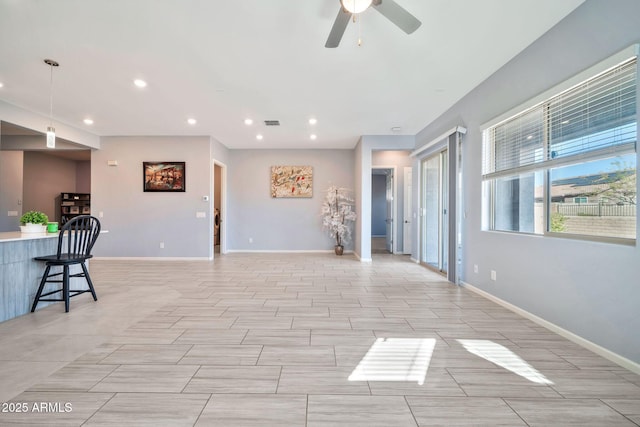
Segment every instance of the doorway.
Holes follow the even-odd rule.
[[[372,167],[372,192],[371,199],[372,203],[371,236],[371,249],[372,253],[383,253],[392,254],[396,252],[395,225],[395,220],[397,213],[395,179],[395,167],[377,166],[379,167]]]
[[[212,258],[217,254],[222,254],[226,253],[226,165],[213,159],[213,180],[212,184],[213,192],[213,210],[211,215],[212,221]]]

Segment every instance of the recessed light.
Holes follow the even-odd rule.
[[[244,124],[248,126],[253,124],[253,120],[249,118],[248,118],[244,120]]]
[[[87,125],[93,125],[94,123],[94,121],[90,118],[86,118],[82,121]]]
[[[311,140],[315,140],[317,139],[317,135],[315,134],[311,134],[310,137]]]
[[[135,79],[137,80],[134,80],[134,85],[140,88],[143,88],[147,86],[147,82],[143,80],[139,79]]]
[[[0,87],[1,89],[4,85],[1,81],[0,83]]]
[[[315,125],[317,123],[317,119],[315,118],[310,118],[309,120],[309,124],[311,125]]]
[[[263,135],[261,134],[257,134],[256,137],[257,140],[261,140],[263,139]]]
[[[188,118],[187,121],[187,123],[191,125],[195,125],[197,122],[197,120],[193,118]]]

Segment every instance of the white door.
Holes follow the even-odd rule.
[[[394,179],[392,171],[389,171],[387,175],[386,184],[386,239],[385,244],[386,250],[390,253],[394,253],[393,246],[394,242],[393,233],[394,227],[393,208],[394,204],[393,199],[394,199],[393,188],[393,179]]]
[[[403,254],[412,254],[412,167],[404,167],[404,196],[403,241]]]

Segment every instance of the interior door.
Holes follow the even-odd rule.
[[[385,246],[386,250],[390,253],[394,253],[393,246],[394,239],[393,236],[394,223],[393,206],[393,201],[394,197],[393,190],[393,181],[394,179],[393,174],[390,170],[386,176],[386,235]]]
[[[412,167],[404,167],[404,182],[403,225],[403,254],[412,254],[412,180]]]

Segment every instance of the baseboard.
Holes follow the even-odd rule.
[[[210,257],[111,257],[95,256],[91,259],[96,260],[105,260],[128,261],[128,260],[135,261],[211,261]]]
[[[361,262],[368,263],[372,263],[372,258],[362,258],[357,252],[353,252],[354,256]]]
[[[334,250],[257,250],[235,249],[228,249],[225,253],[276,253],[274,254],[281,253],[289,254],[302,253],[334,253]],[[352,251],[345,250],[344,253],[351,253]]]
[[[624,368],[637,374],[640,374],[640,364],[637,363],[586,339],[555,324],[537,316],[521,308],[499,298],[466,282],[462,282],[462,286],[494,302],[503,307],[508,309],[561,336],[599,355]]]

